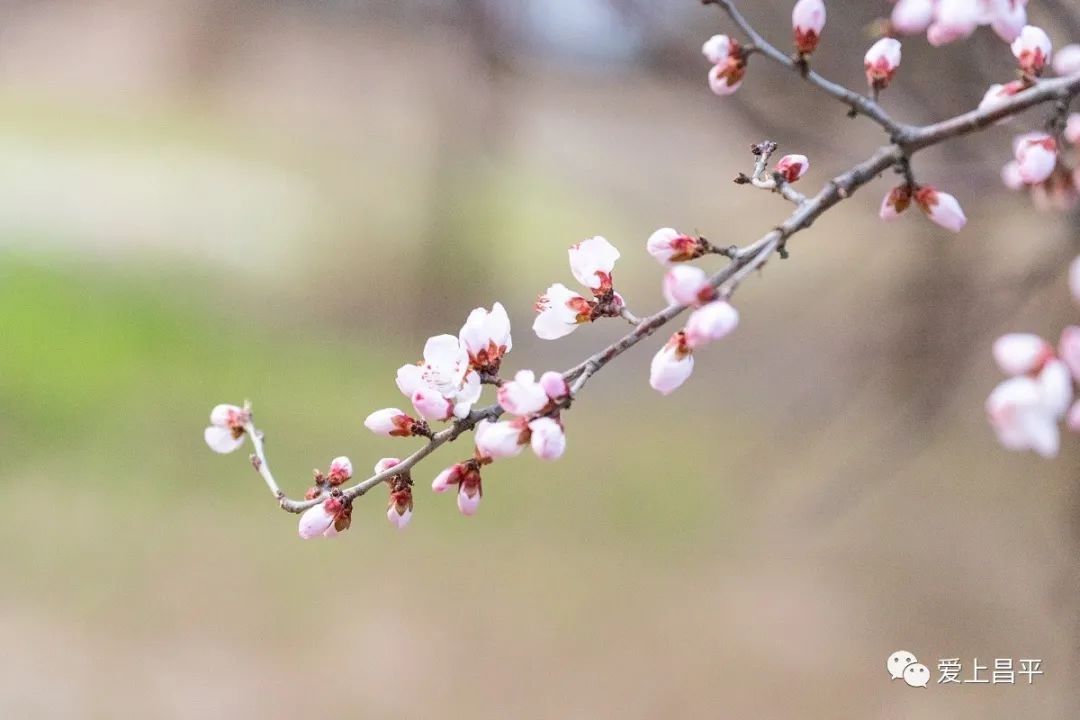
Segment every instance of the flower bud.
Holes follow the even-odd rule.
[[[1037,76],[1041,74],[1051,56],[1052,48],[1050,39],[1043,30],[1035,26],[1027,25],[1021,30],[1019,35],[1011,44],[1012,51],[1022,71]]]
[[[532,420],[529,424],[531,434],[530,445],[537,457],[543,460],[554,460],[560,458],[565,451],[566,441],[564,430],[560,423],[551,417],[542,417]]]
[[[809,167],[809,162],[806,155],[790,154],[782,157],[775,167],[775,171],[781,175],[787,183],[793,183],[800,179],[807,171]]]
[[[700,268],[688,265],[677,265],[670,268],[664,276],[662,290],[664,298],[669,304],[690,305],[699,305],[712,299],[716,296],[716,291],[709,281],[708,275]]]
[[[339,485],[351,479],[353,471],[351,462],[348,457],[342,456],[335,458],[331,463],[327,475],[327,480],[331,486]]]
[[[704,245],[699,239],[683,234],[672,228],[661,228],[654,232],[647,241],[647,251],[662,264],[666,264],[694,259],[704,254]]]
[[[728,57],[731,47],[731,40],[727,35],[719,34],[711,37],[702,45],[702,52],[709,62],[715,65],[722,62]]]
[[[937,190],[931,186],[922,186],[914,194],[914,200],[933,222],[954,232],[959,232],[966,223],[966,218],[958,201],[951,195]]]
[[[901,43],[893,38],[882,38],[872,45],[864,57],[864,68],[868,83],[872,88],[883,89],[888,86],[901,62]]]
[[[433,389],[425,387],[416,390],[412,395],[411,400],[415,410],[427,421],[443,421],[448,419],[453,415],[454,404],[441,394]]]
[[[978,0],[939,0],[935,13],[935,20],[929,27],[927,31],[927,38],[931,45],[940,46],[965,38],[973,33],[977,26],[981,16]]]
[[[1045,362],[1053,356],[1053,349],[1048,343],[1037,335],[1026,333],[1011,333],[999,337],[994,343],[992,349],[992,355],[999,368],[1006,374],[1011,376],[1027,374],[1041,369]]]
[[[934,16],[934,0],[898,0],[892,11],[891,18],[892,27],[898,32],[905,34],[918,34],[926,31]]]
[[[691,349],[696,349],[710,342],[723,338],[735,329],[738,325],[739,317],[737,310],[727,302],[722,300],[718,300],[709,303],[694,311],[690,316],[685,328],[686,345]]]
[[[1053,66],[1055,73],[1061,76],[1069,76],[1075,74],[1080,73],[1080,44],[1070,44],[1061,48],[1054,57]]]
[[[1057,144],[1055,139],[1049,135],[1042,133],[1033,133],[1020,137],[1015,144],[1015,158],[1018,165],[1019,175],[1026,184],[1037,184],[1043,182],[1052,175],[1057,164]]]
[[[883,200],[879,213],[879,217],[883,220],[890,220],[894,219],[909,207],[912,197],[912,191],[909,185],[904,184],[892,188],[886,195]]]
[[[570,390],[569,386],[561,373],[554,371],[547,371],[540,377],[540,384],[551,401],[557,402],[563,399],[569,395]]]
[[[657,353],[652,360],[650,370],[650,386],[662,394],[667,395],[679,387],[689,378],[693,370],[694,360],[691,350],[687,344],[685,332],[680,331],[674,335]]]
[[[527,369],[517,372],[513,381],[506,382],[498,389],[497,396],[499,404],[508,412],[515,415],[524,416],[535,414],[548,405],[549,398],[543,387],[535,381],[535,374]]]
[[[528,441],[528,429],[524,421],[520,420],[492,422],[488,420],[481,421],[476,427],[475,436],[476,450],[480,457],[494,459],[512,457],[520,453]]]
[[[374,473],[379,474],[401,463],[399,458],[381,458],[374,466]]]
[[[819,42],[821,33],[826,23],[826,8],[823,0],[798,0],[793,9],[792,18],[795,46],[800,55],[807,55],[814,52]]]

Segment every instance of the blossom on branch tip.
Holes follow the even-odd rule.
[[[714,299],[718,293],[711,284],[707,273],[699,267],[688,265],[677,265],[670,268],[664,275],[662,287],[663,296],[669,305],[676,305],[699,306]]]
[[[337,496],[333,496],[307,510],[299,518],[299,536],[303,539],[310,539],[321,536],[326,537],[332,537],[347,529],[351,523],[351,503]]]
[[[897,0],[891,14],[891,26],[898,32],[906,34],[916,34],[924,32],[933,20],[934,14],[934,0]]]
[[[650,368],[650,386],[662,394],[668,395],[683,384],[692,374],[694,363],[692,351],[688,344],[685,331],[679,331],[673,335],[667,343],[653,357]]]
[[[497,396],[498,402],[506,411],[515,415],[525,416],[537,413],[549,404],[550,398],[542,385],[536,381],[534,373],[529,370],[521,370],[515,376],[514,380],[505,383],[498,389]]]
[[[1051,136],[1044,133],[1031,133],[1018,137],[1014,144],[1014,151],[1020,177],[1026,184],[1037,184],[1046,180],[1054,171],[1057,164],[1057,141]]]
[[[999,368],[1006,374],[1012,376],[1028,374],[1039,371],[1054,355],[1053,349],[1048,342],[1036,335],[1028,333],[1010,333],[997,338],[992,347],[992,355]]]
[[[427,430],[426,425],[416,420],[397,408],[385,408],[372,413],[364,420],[364,426],[376,434],[386,437],[406,437],[414,435],[423,435]]]
[[[1061,76],[1067,76],[1080,73],[1080,44],[1069,44],[1059,49],[1053,60],[1053,68],[1056,73]]]
[[[797,0],[792,12],[792,20],[794,39],[796,49],[800,55],[809,55],[817,48],[821,34],[826,22],[826,8],[823,0]]]
[[[250,422],[251,414],[247,409],[228,404],[219,404],[212,409],[210,416],[210,425],[204,429],[204,440],[213,451],[223,454],[233,452],[243,444],[245,430],[244,425]]]
[[[686,235],[672,228],[662,228],[655,231],[648,239],[646,245],[647,252],[663,264],[685,261],[695,259],[703,255],[706,251],[707,245],[703,239]]]
[[[502,357],[512,349],[510,322],[506,311],[500,302],[495,302],[490,312],[481,307],[471,311],[459,334],[459,342],[468,354],[470,363],[473,369],[494,374],[498,372]]]
[[[966,217],[959,203],[954,196],[937,190],[931,186],[921,186],[913,193],[913,199],[932,221],[941,226],[954,232],[959,232],[966,223]]]
[[[424,348],[423,359],[419,365],[403,365],[397,372],[397,385],[402,392],[410,398],[416,411],[427,421],[446,420],[452,417],[465,417],[480,397],[482,390],[479,374],[470,367],[469,353],[461,346],[459,339],[451,335],[440,335],[429,338]]]
[[[864,68],[868,83],[871,87],[879,90],[887,87],[901,63],[901,43],[893,38],[882,38],[873,44],[864,56]]]
[[[775,172],[780,174],[786,182],[793,183],[799,180],[809,169],[809,161],[806,155],[792,154],[784,156],[780,159],[775,167]]]
[[[478,457],[486,460],[513,457],[520,453],[529,440],[529,431],[527,423],[524,418],[494,422],[487,420],[483,420],[476,426],[475,437],[476,450]]]
[[[692,350],[697,349],[710,342],[721,339],[732,332],[738,326],[739,318],[737,310],[725,300],[717,300],[707,304],[691,313],[684,330],[686,345]]]
[[[1050,39],[1042,29],[1028,24],[1021,31],[1011,45],[1011,49],[1019,64],[1021,71],[1036,76],[1040,75],[1051,57],[1052,47]]]

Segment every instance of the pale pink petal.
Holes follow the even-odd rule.
[[[1053,173],[1057,163],[1057,145],[1054,138],[1044,133],[1027,134],[1015,145],[1015,157],[1021,179],[1028,184],[1035,184],[1043,182]]]
[[[588,305],[587,299],[557,282],[548,288],[547,292],[541,296],[536,305],[539,314],[533,324],[534,331],[539,338],[548,340],[561,338],[578,328],[581,311]]]
[[[399,529],[404,529],[408,524],[411,519],[412,513],[412,509],[406,509],[404,513],[399,513],[395,506],[390,506],[387,511],[387,517],[390,523],[394,525]]]
[[[1004,185],[1011,190],[1020,190],[1025,187],[1025,183],[1020,174],[1019,164],[1014,160],[1008,162],[1002,167],[1001,174],[1001,178]]]
[[[246,414],[242,407],[229,404],[218,404],[211,410],[210,419],[211,424],[220,427],[232,427],[239,424],[243,424]]]
[[[617,260],[620,256],[619,251],[604,238],[600,236],[595,236],[571,246],[568,252],[570,266],[573,276],[583,285],[591,289],[599,289],[605,282],[610,283],[610,276]]]
[[[448,489],[459,484],[461,476],[461,465],[454,465],[440,472],[432,482],[432,491],[439,493],[445,492]]]
[[[966,223],[966,218],[958,201],[952,195],[937,190],[929,186],[924,186],[915,192],[915,200],[933,222],[954,232],[959,232]]]
[[[739,320],[738,311],[726,301],[719,300],[707,304],[691,313],[685,329],[687,347],[696,349],[710,342],[723,338],[737,327]]]
[[[898,0],[891,13],[891,22],[894,29],[898,32],[905,34],[918,34],[924,32],[928,27],[933,19],[934,11],[934,0]]]
[[[1075,74],[1080,73],[1080,44],[1070,44],[1061,48],[1057,53],[1053,61],[1054,72],[1061,76],[1069,76]]]
[[[715,65],[721,62],[728,56],[731,46],[730,38],[726,35],[719,34],[711,37],[702,45],[702,52],[709,62]]]
[[[426,364],[437,368],[452,368],[466,365],[468,360],[467,353],[457,337],[447,334],[430,337],[425,344],[423,355]]]
[[[465,488],[460,488],[457,494],[457,505],[461,513],[466,516],[473,516],[477,511],[481,500],[481,496],[478,490],[473,490],[471,496]]]
[[[1076,401],[1070,408],[1066,417],[1066,425],[1070,431],[1076,432],[1080,432],[1080,401]]]
[[[1058,351],[1059,357],[1069,369],[1072,374],[1074,379],[1080,381],[1080,326],[1067,326],[1063,330],[1059,340]]]
[[[460,388],[454,395],[452,399],[453,403],[453,415],[459,418],[462,418],[468,415],[473,405],[480,399],[483,389],[479,374],[474,371],[469,371],[465,376],[462,384]]]
[[[411,399],[414,408],[420,416],[429,421],[443,421],[448,419],[453,415],[454,405],[441,394],[430,388],[424,387],[414,392]]]
[[[561,373],[554,371],[548,371],[543,374],[540,379],[540,384],[548,398],[553,401],[559,401],[569,395],[569,386]]]
[[[792,11],[792,23],[797,51],[802,54],[812,53],[817,47],[821,34],[826,22],[826,8],[823,0],[798,0]]]
[[[328,472],[328,477],[332,483],[337,484],[351,479],[353,472],[352,464],[349,458],[345,456],[339,456],[331,462]]]
[[[535,381],[534,372],[527,370],[522,370],[516,374],[514,380],[503,384],[498,390],[497,397],[500,405],[509,413],[522,416],[530,415],[538,412],[549,404],[549,398],[543,387]]]
[[[533,451],[538,458],[545,460],[554,460],[560,458],[565,451],[566,441],[564,430],[558,422],[549,417],[543,417],[532,420],[529,424],[531,435],[530,443]]]
[[[232,430],[226,427],[222,427],[215,425],[210,425],[204,431],[204,437],[205,441],[212,451],[223,454],[230,453],[238,449],[244,442],[244,434],[235,437]]]
[[[1017,39],[1023,29],[1027,24],[1027,15],[1025,2],[1021,2],[1006,0],[1002,0],[997,3],[997,9],[991,21],[991,26],[995,33],[1003,40],[1010,43]]]
[[[696,246],[696,241],[672,228],[661,228],[652,233],[646,244],[646,248],[650,255],[663,264],[669,263],[676,257],[690,252],[689,246]]]
[[[1044,394],[1035,380],[1024,376],[1009,379],[999,384],[989,396],[986,403],[987,416],[1001,444],[1007,449],[1016,451],[1033,450],[1045,457],[1051,457],[1058,452],[1059,432],[1053,413],[1049,412],[1044,402]]]
[[[475,441],[477,450],[481,456],[496,459],[516,456],[523,450],[525,441],[523,437],[525,425],[514,421],[507,421],[493,422],[484,419],[477,426],[475,433]]]
[[[1012,376],[1030,373],[1042,367],[1047,360],[1053,355],[1053,349],[1046,341],[1037,335],[1026,333],[1011,333],[999,337],[994,343],[992,349],[992,355],[999,368],[1008,375]]]
[[[336,515],[326,510],[323,502],[304,511],[299,520],[299,536],[304,539],[310,539],[321,536],[335,525]]]
[[[473,356],[488,351],[490,344],[497,348],[505,347],[504,352],[509,352],[512,346],[510,332],[510,322],[505,309],[500,302],[495,302],[490,312],[483,307],[474,309],[469,315],[459,334],[460,344]]]
[[[1073,398],[1073,381],[1071,373],[1065,363],[1055,359],[1047,362],[1038,376],[1037,380],[1043,404],[1047,411],[1055,420],[1063,417]]]
[[[374,473],[379,474],[401,463],[399,458],[388,458],[381,458],[374,466]]]
[[[400,391],[407,397],[411,397],[415,391],[426,385],[423,379],[423,368],[415,364],[403,365],[398,369],[396,377],[396,383]]]
[[[713,66],[708,73],[708,81],[710,89],[713,93],[719,96],[725,96],[730,95],[737,91],[743,82],[743,70],[733,72],[731,66],[727,63]]]
[[[1052,48],[1051,42],[1045,31],[1035,26],[1027,25],[1022,28],[1019,34],[1011,45],[1012,52],[1017,59],[1022,70],[1036,74],[1041,72],[1050,59]]]
[[[1080,113],[1071,113],[1068,117],[1063,135],[1066,141],[1074,145],[1080,145]]]
[[[967,37],[977,28],[980,17],[980,11],[977,0],[939,0],[935,13],[935,22],[928,27],[927,37],[930,44],[938,46],[953,42]]]
[[[715,295],[715,291],[710,284],[708,276],[705,271],[698,267],[691,265],[677,265],[670,268],[664,275],[662,289],[663,296],[669,305],[699,305],[704,300],[710,299]]]
[[[669,341],[653,358],[650,369],[650,386],[662,394],[668,395],[683,384],[692,374],[694,363],[693,355],[687,350],[682,350],[674,343]]]

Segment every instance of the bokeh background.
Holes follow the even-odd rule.
[[[418,467],[414,524],[394,532],[378,491],[358,503],[352,531],[335,542],[299,542],[294,517],[280,512],[242,455],[214,456],[201,440],[211,406],[251,398],[278,478],[296,496],[334,455],[348,454],[360,470],[416,444],[375,438],[360,424],[370,410],[403,402],[392,383],[397,365],[415,360],[428,334],[456,331],[470,308],[502,300],[516,328],[506,368],[564,368],[626,330],[619,322],[592,325],[557,343],[538,342],[529,330],[535,294],[568,275],[565,247],[598,233],[622,248],[617,284],[639,313],[659,308],[659,268],[643,249],[651,230],[669,224],[725,244],[750,242],[789,212],[777,197],[732,185],[752,143],[768,137],[813,159],[805,191],[872,152],[881,133],[759,59],[736,98],[710,95],[698,47],[710,34],[731,29],[717,11],[688,0],[445,0],[262,2],[234,0],[25,0],[0,3],[0,536],[0,716],[7,718],[661,718],[1075,718],[1080,712],[1080,451],[1072,436],[1055,463],[1000,450],[983,420],[982,401],[999,378],[988,353],[997,333],[1025,328],[1051,336],[1076,319],[1063,271],[1080,247],[1075,216],[1040,214],[996,180],[1012,133],[1043,122],[1039,114],[917,156],[917,175],[955,192],[971,220],[956,237],[913,215],[884,226],[875,211],[892,178],[876,182],[791,241],[791,254],[740,289],[740,331],[701,354],[691,383],[664,400],[645,381],[657,337],[598,375],[568,418],[569,451],[554,465],[523,456],[488,470],[482,512],[469,520],[425,488],[438,469],[470,452],[459,442]],[[975,106],[990,81],[1010,78],[1013,60],[1002,42],[984,30],[960,46],[934,51],[919,37],[905,43],[904,68],[883,102],[899,118],[922,123]],[[909,650],[934,669],[938,658],[1024,658],[1042,658],[1044,674],[1029,685],[907,687],[887,679],[883,662],[894,649]],[[881,2],[834,2],[817,68],[854,87]],[[1074,4],[1032,0],[1031,14],[1059,43],[1080,38]],[[786,44],[788,2],[742,3],[764,33]]]

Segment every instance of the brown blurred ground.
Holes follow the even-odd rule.
[[[623,249],[617,280],[639,312],[659,306],[659,270],[641,247],[655,227],[670,225],[745,244],[788,211],[777,198],[731,186],[752,142],[768,137],[813,159],[807,190],[869,153],[882,138],[775,70],[758,63],[736,99],[709,95],[697,46],[725,24],[693,2],[599,6],[595,16],[571,4],[189,2],[8,2],[0,22],[0,326],[7,329],[0,381],[0,493],[9,516],[0,533],[8,570],[0,594],[0,716],[16,718],[437,717],[1076,718],[1078,543],[1075,437],[1056,463],[1004,453],[984,425],[981,403],[997,379],[987,348],[998,332],[1027,328],[1049,336],[1074,319],[1061,270],[1078,249],[1070,218],[1043,216],[996,185],[1011,127],[918,159],[918,174],[956,192],[972,220],[963,234],[949,238],[915,216],[884,226],[875,220],[886,178],[823,218],[738,296],[744,324],[730,341],[703,354],[690,386],[663,400],[644,383],[653,343],[601,373],[569,417],[568,457],[550,467],[523,456],[491,470],[481,515],[463,521],[448,500],[422,491],[437,469],[468,451],[454,446],[417,470],[418,512],[407,533],[389,532],[378,496],[358,507],[354,529],[337,543],[301,543],[240,457],[216,458],[200,445],[205,413],[215,402],[253,398],[280,478],[298,493],[308,468],[345,452],[362,468],[408,444],[372,439],[359,424],[369,410],[399,401],[391,377],[432,332],[455,331],[469,308],[502,299],[516,327],[510,367],[565,367],[624,328],[592,326],[557,344],[540,344],[528,330],[534,294],[566,273],[565,246],[599,232]],[[1001,43],[982,34],[965,47],[932,53],[920,39],[905,46],[905,71],[885,101],[899,116],[922,122],[971,105],[1010,64]],[[1041,657],[1046,674],[1032,686],[908,688],[888,681],[883,662],[900,647],[932,666],[939,657]],[[866,2],[833,14],[820,68],[857,86],[864,26],[887,5]],[[776,39],[786,33],[786,4],[747,8]]]

